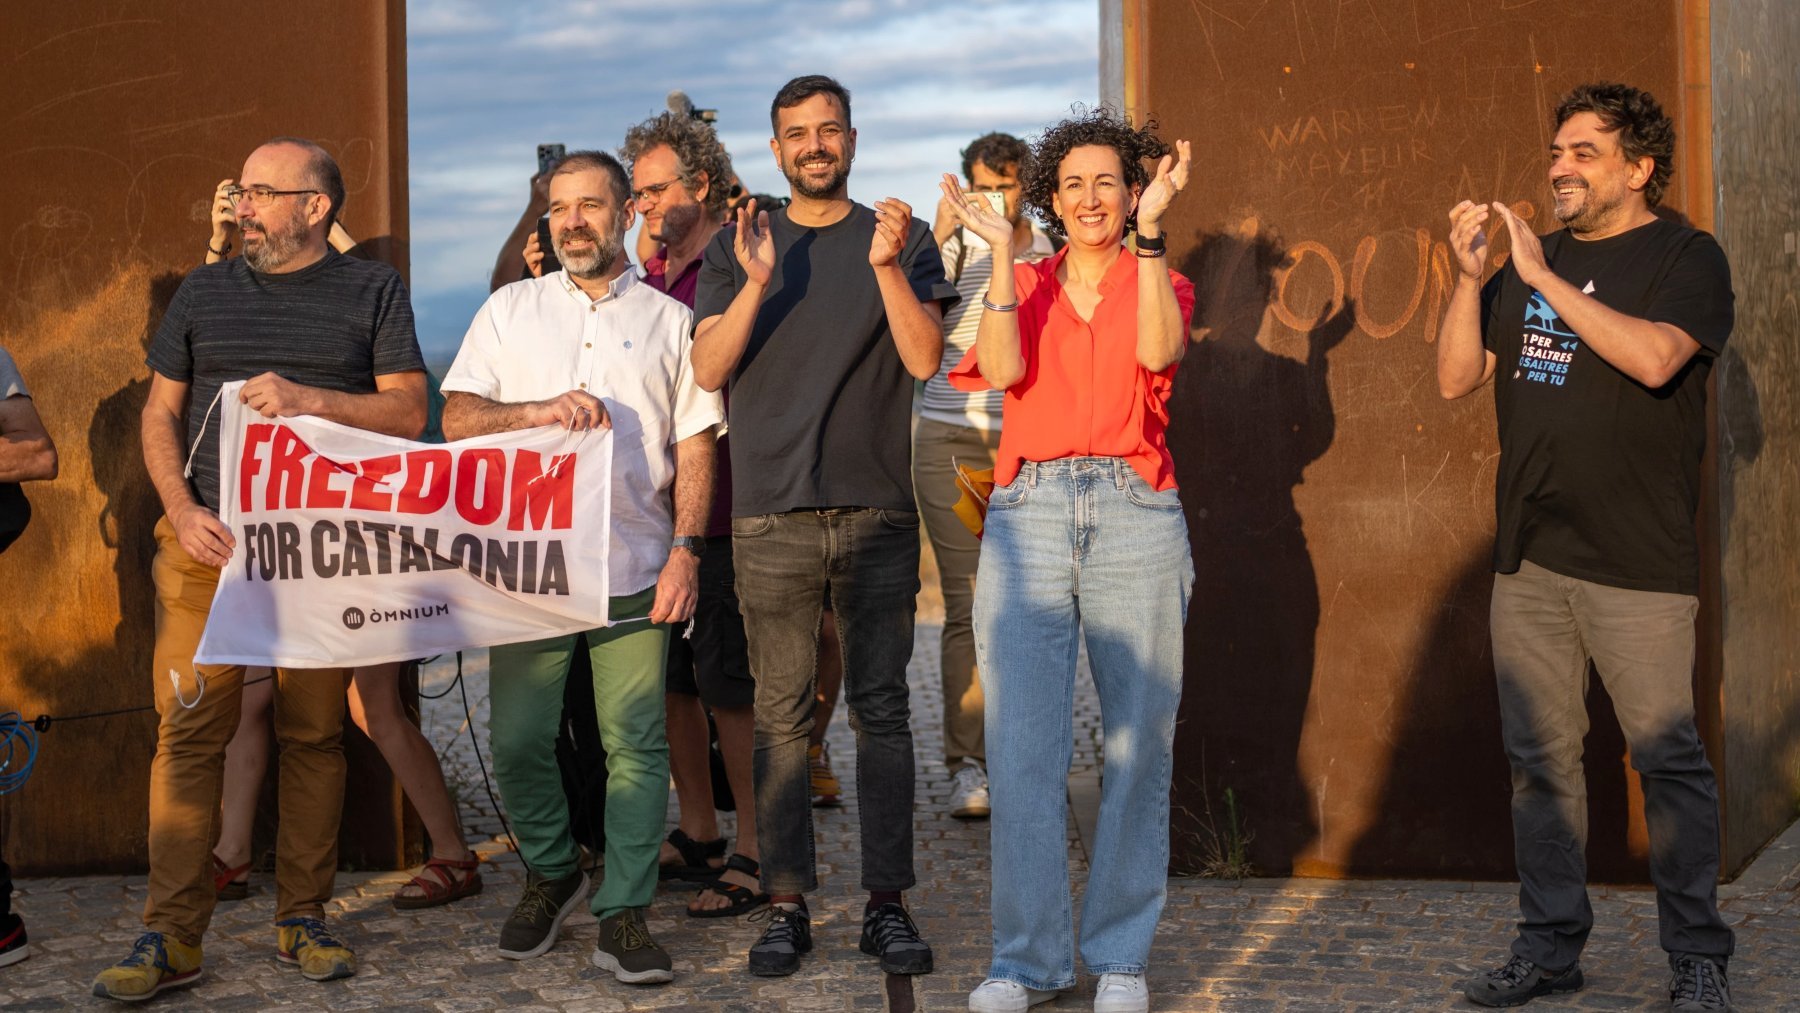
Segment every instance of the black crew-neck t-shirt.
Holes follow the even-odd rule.
[[[853,506],[916,510],[910,472],[910,419],[913,385],[895,346],[869,254],[876,221],[874,210],[856,203],[842,220],[821,228],[792,224],[785,208],[770,214],[777,260],[745,350],[728,384],[733,516],[744,517],[798,510]],[[695,305],[696,322],[724,313],[747,279],[733,249],[735,226],[727,226],[714,237],[704,254]],[[917,298],[952,306],[959,296],[946,280],[938,250],[927,226],[915,218],[898,262]]]
[[[321,261],[289,274],[263,274],[252,271],[240,257],[195,269],[178,289],[148,351],[147,365],[169,379],[189,384],[186,437],[190,445],[205,430],[193,459],[192,489],[206,507],[218,510],[220,410],[212,404],[222,384],[271,372],[297,384],[348,393],[375,393],[375,376],[425,369],[408,294],[397,270],[385,263],[355,259],[330,250]]]
[[[1540,294],[1527,288],[1510,262],[1483,287],[1484,344],[1496,355],[1495,394],[1501,453],[1496,483],[1497,535],[1493,564],[1496,572],[1515,573],[1524,559],[1566,576],[1627,589],[1688,594],[1698,593],[1699,569],[1695,519],[1700,497],[1700,464],[1706,437],[1706,377],[1733,329],[1733,297],[1728,262],[1713,236],[1660,218],[1615,237],[1581,241],[1565,230],[1541,237],[1547,262],[1555,274],[1621,314],[1681,328],[1702,347],[1673,379],[1654,391],[1625,375],[1590,350]]]

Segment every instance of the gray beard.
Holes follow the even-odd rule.
[[[568,253],[563,249],[560,237],[554,244],[558,260],[572,276],[588,279],[604,276],[613,266],[622,251],[622,244],[616,240],[610,241],[600,238],[596,232],[592,251],[580,253]]]
[[[243,258],[248,267],[260,273],[269,273],[277,270],[290,261],[299,253],[305,243],[302,233],[264,229],[260,230],[261,240],[254,245],[245,240]]]

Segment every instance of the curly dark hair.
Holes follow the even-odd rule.
[[[1554,128],[1559,129],[1574,115],[1584,112],[1594,113],[1608,132],[1616,131],[1623,155],[1629,162],[1649,156],[1655,164],[1644,191],[1648,206],[1655,207],[1660,203],[1672,175],[1675,144],[1674,125],[1653,96],[1645,91],[1623,84],[1601,82],[1578,86],[1560,101],[1554,113]]]
[[[1022,168],[1029,155],[1029,147],[1016,136],[1000,132],[992,132],[979,137],[961,151],[963,178],[971,181],[974,167],[978,162],[996,173],[1003,173],[1009,165]]]
[[[1033,144],[1021,171],[1021,199],[1030,212],[1050,231],[1059,236],[1067,235],[1064,226],[1054,209],[1053,198],[1057,192],[1061,162],[1073,148],[1092,145],[1111,147],[1119,154],[1125,173],[1124,184],[1128,190],[1142,189],[1152,177],[1144,162],[1160,159],[1172,149],[1153,133],[1158,125],[1153,119],[1136,128],[1121,114],[1109,108],[1103,107],[1092,110],[1076,110],[1072,116],[1050,127]],[[1136,230],[1135,210],[1126,220],[1126,234]]]
[[[711,124],[692,116],[666,111],[630,127],[618,153],[629,167],[645,154],[658,146],[668,146],[676,157],[678,178],[691,194],[698,186],[700,174],[706,174],[708,190],[702,204],[709,218],[715,221],[722,219],[730,199],[731,182],[734,176],[731,160]]]

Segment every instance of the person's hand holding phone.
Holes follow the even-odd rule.
[[[235,179],[227,178],[217,184],[212,202],[211,213],[212,234],[209,246],[211,250],[221,256],[227,253],[236,240],[238,229],[234,202],[227,192],[235,186]]]

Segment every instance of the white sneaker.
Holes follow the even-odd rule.
[[[1149,992],[1144,974],[1108,973],[1101,975],[1096,990],[1093,1010],[1097,1013],[1145,1013],[1149,1008]]]
[[[991,805],[987,777],[979,761],[967,760],[955,772],[951,808],[951,817],[959,819],[984,819],[990,817]]]
[[[1059,993],[1054,990],[1040,990],[1030,988],[1009,980],[989,978],[969,994],[968,1009],[974,1013],[1021,1013],[1031,1007],[1054,999]]]

